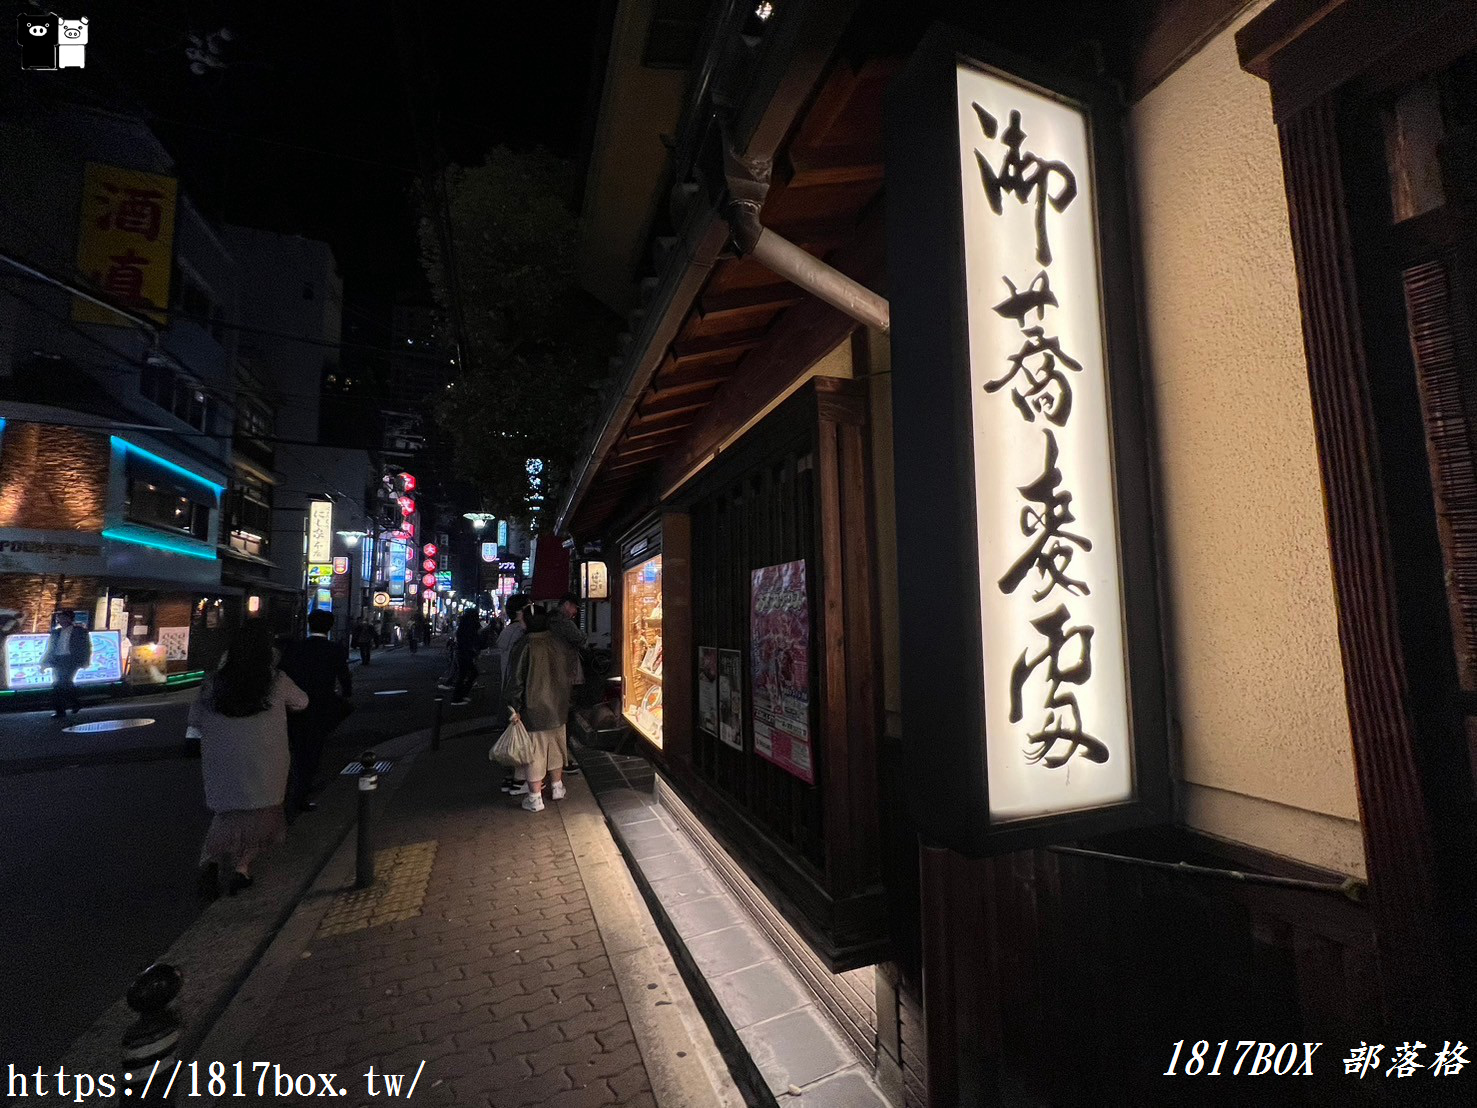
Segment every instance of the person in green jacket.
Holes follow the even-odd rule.
[[[544,806],[542,794],[545,775],[552,777],[551,798],[558,801],[564,798],[563,769],[568,758],[566,727],[571,701],[570,669],[566,649],[550,632],[548,614],[533,609],[526,615],[527,631],[514,658],[506,693],[506,700],[515,718],[521,718],[533,739],[535,751],[533,759],[526,767],[527,794],[523,796],[522,807],[531,812],[543,811]]]

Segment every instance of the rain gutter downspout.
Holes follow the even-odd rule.
[[[884,333],[890,332],[890,306],[887,299],[867,288],[762,224],[758,216],[763,201],[747,197],[730,197],[723,212],[732,231],[734,244],[740,254],[751,256],[772,271],[861,323]]]

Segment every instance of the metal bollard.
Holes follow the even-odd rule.
[[[440,748],[444,697],[437,695],[434,699],[433,720],[431,739],[431,749],[437,752]]]
[[[367,750],[361,756],[361,768],[358,778],[358,811],[356,877],[356,888],[367,888],[373,885],[375,877],[373,848],[370,830],[370,806],[373,792],[377,789],[378,774],[375,769],[377,759],[374,750]]]
[[[177,1012],[170,1006],[181,990],[183,978],[177,967],[157,962],[147,968],[134,979],[126,994],[127,1005],[140,1015],[124,1034],[121,1041],[122,1079],[115,1102],[120,1105],[140,1103],[148,1089],[150,1101],[157,1097],[160,1103],[176,1066],[175,1054],[184,1026]]]

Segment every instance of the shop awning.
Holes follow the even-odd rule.
[[[529,592],[531,601],[557,600],[570,590],[570,564],[569,551],[557,537],[540,537],[537,542],[533,564],[533,575]]]

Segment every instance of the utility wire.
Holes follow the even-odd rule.
[[[161,355],[176,362],[187,372],[198,378],[192,384],[197,390],[224,399],[232,399],[244,395],[269,403],[287,399],[314,399],[334,401],[366,401],[405,404],[407,397],[377,391],[349,393],[326,390],[320,392],[280,390],[265,385],[261,388],[239,385],[232,387],[208,384],[198,379],[204,376],[167,351],[161,350]],[[0,290],[26,305],[38,314],[60,324],[104,351],[133,365],[139,364],[137,355],[106,342],[63,315],[50,311],[35,301],[11,289]],[[102,372],[125,374],[133,372],[120,366],[91,363],[90,367]]]

